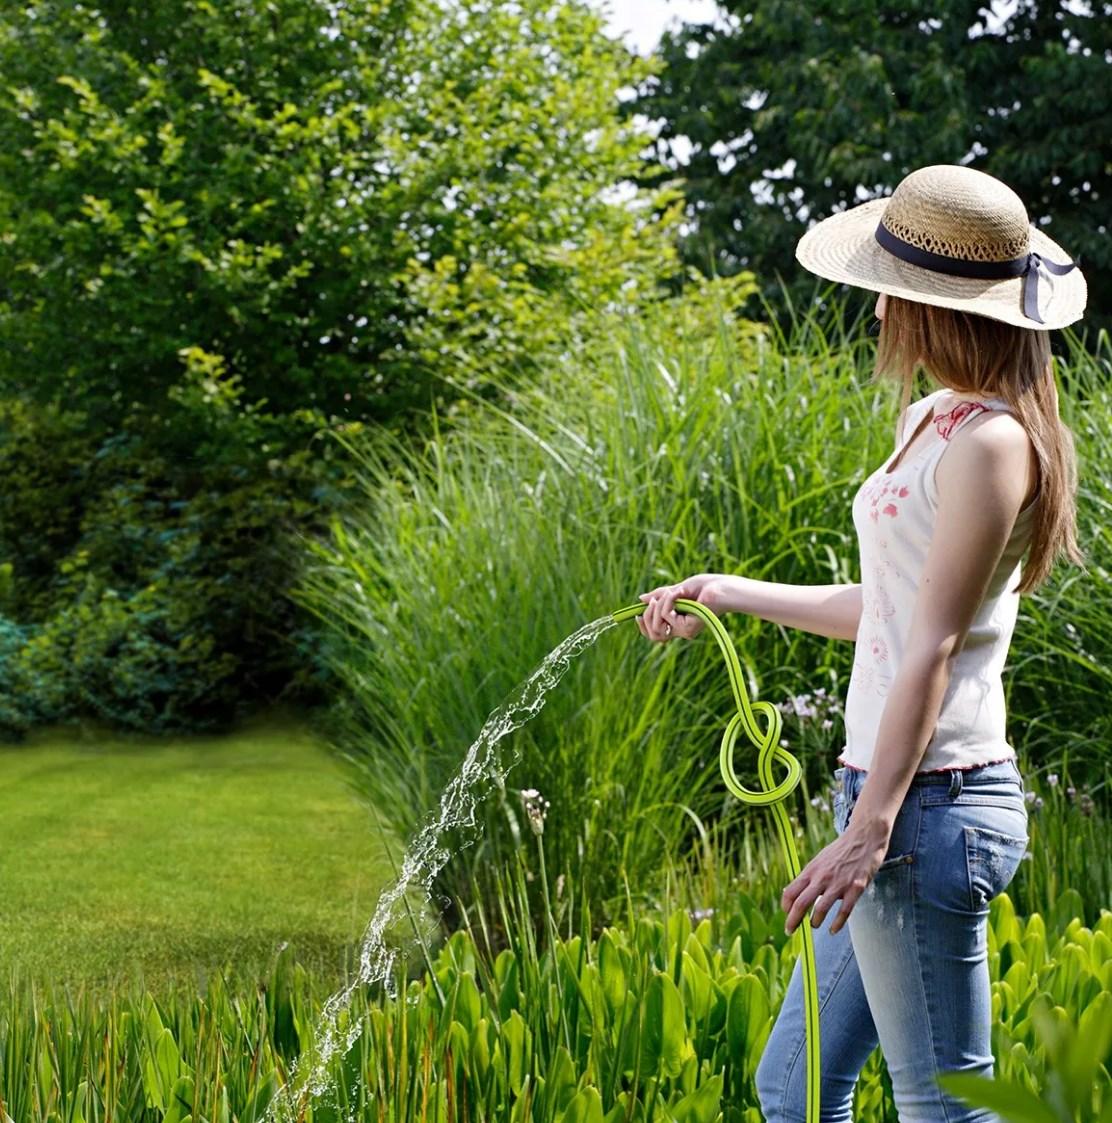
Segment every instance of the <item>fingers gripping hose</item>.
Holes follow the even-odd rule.
[[[715,614],[697,601],[679,597],[674,604],[678,611],[694,613],[704,620],[714,636],[725,659],[737,710],[727,725],[721,743],[720,766],[726,787],[744,803],[769,807],[792,879],[798,876],[801,868],[790,817],[784,802],[799,784],[802,774],[800,763],[779,744],[782,720],[779,710],[767,701],[750,702],[745,687],[740,663],[727,631]],[[818,994],[812,928],[809,916],[805,916],[796,930],[801,941],[807,1050],[807,1123],[818,1123],[820,1068]],[[742,786],[733,769],[733,751],[740,726],[758,750],[757,769],[762,790],[755,791]],[[635,618],[649,606],[639,602],[612,613],[613,618],[619,622]],[[774,759],[786,767],[786,776],[775,785],[772,764]],[[767,725],[762,731],[757,712],[767,716]]]

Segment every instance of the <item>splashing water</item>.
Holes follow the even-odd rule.
[[[392,969],[396,952],[385,943],[384,931],[396,913],[395,906],[412,883],[418,881],[430,901],[432,881],[452,855],[438,840],[448,828],[475,825],[475,811],[479,798],[478,785],[483,781],[500,782],[519,757],[516,751],[506,763],[493,750],[500,740],[535,716],[545,704],[546,696],[558,683],[574,659],[591,646],[602,633],[619,623],[610,614],[588,623],[559,644],[505,702],[492,711],[458,771],[442,793],[438,815],[431,815],[407,848],[396,884],[384,891],[363,936],[358,976],[325,1003],[314,1036],[317,1048],[299,1058],[291,1070],[290,1079],[272,1101],[266,1119],[273,1122],[290,1123],[299,1118],[306,1102],[324,1094],[332,1086],[326,1069],[337,1052],[346,1053],[362,1030],[358,1022],[341,1029],[340,1020],[358,987],[382,981],[390,998],[395,997]]]

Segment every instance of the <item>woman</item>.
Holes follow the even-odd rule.
[[[815,941],[820,1011],[822,1120],[851,1120],[855,1079],[878,1041],[886,1059],[901,1123],[982,1123],[997,1117],[944,1094],[934,1078],[945,1070],[992,1074],[986,931],[989,901],[1009,884],[1027,847],[1027,817],[1022,779],[1006,735],[1002,675],[1020,596],[1039,587],[1060,554],[1082,563],[1075,537],[1076,470],[1072,434],[1060,421],[1047,331],[1079,319],[1087,297],[1083,276],[1058,245],[1030,224],[1023,203],[1003,182],[964,166],[934,165],[909,173],[889,197],[872,200],[817,223],[800,239],[796,256],[813,273],[878,292],[875,313],[881,322],[875,374],[902,382],[902,405],[893,454],[866,479],[851,504],[862,564],[860,585],[795,586],[706,572],[641,595],[649,604],[637,624],[647,639],[693,638],[704,626],[697,616],[675,612],[678,596],[697,600],[716,613],[740,611],[830,637],[855,640],[855,657],[846,699],[846,743],[835,774],[835,837],[782,892],[788,932],[810,911]],[[805,1046],[801,969],[798,963],[757,1073],[758,1094],[768,1123],[805,1120]],[[923,367],[939,388],[908,405],[917,366]]]

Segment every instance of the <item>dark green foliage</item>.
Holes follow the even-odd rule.
[[[911,169],[933,163],[965,163],[999,177],[1017,191],[1035,221],[1081,262],[1091,289],[1086,324],[1108,327],[1112,280],[1106,201],[1112,196],[1112,72],[1109,64],[1112,30],[1108,4],[1088,4],[1089,14],[1079,14],[1064,3],[1019,0],[1004,23],[988,31],[987,6],[974,0],[936,2],[765,0],[756,4],[725,0],[730,30],[695,23],[665,34],[660,50],[666,65],[658,83],[623,105],[623,111],[665,119],[651,171],[670,157],[670,140],[685,134],[693,145],[684,188],[697,227],[685,240],[684,257],[726,275],[743,266],[758,273],[766,296],[777,299],[779,273],[797,301],[810,299],[814,284],[793,260],[794,245],[808,224],[865,198],[888,193]]]
[[[511,10],[473,0],[446,9],[390,0],[349,7],[293,0],[258,5],[179,0],[143,7],[119,0],[88,6],[0,3],[0,396],[8,401],[1,439],[0,562],[13,566],[0,659],[0,722],[10,730],[83,712],[149,730],[224,722],[238,704],[319,682],[313,630],[285,596],[297,570],[288,545],[319,530],[344,498],[344,469],[329,430],[376,423],[412,437],[429,405],[489,390],[493,369],[525,379],[585,341],[597,307],[655,301],[659,278],[675,272],[677,209],[655,222],[605,193],[638,167],[644,133],[619,126],[615,90],[645,74],[646,64],[601,34],[601,18],[585,4],[528,2]],[[667,187],[642,199],[666,212],[679,193]]]
[[[0,600],[0,731],[9,736],[37,724],[94,716],[120,727],[164,731],[225,726],[244,712],[251,700],[273,699],[284,690],[312,689],[313,651],[301,651],[291,676],[290,640],[304,639],[305,621],[283,592],[297,569],[287,542],[298,525],[311,525],[319,470],[302,455],[260,466],[197,459],[174,466],[129,433],[95,444],[87,434],[87,417],[9,401],[0,410],[0,555],[7,560]]]

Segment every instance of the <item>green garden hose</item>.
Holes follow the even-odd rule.
[[[710,628],[725,659],[737,709],[726,728],[721,743],[720,766],[727,788],[744,803],[770,807],[792,880],[799,875],[801,868],[789,815],[784,802],[799,784],[803,772],[797,760],[779,744],[782,720],[779,710],[766,700],[750,704],[737,654],[726,630],[716,615],[697,601],[679,597],[675,602],[675,610],[699,615]],[[818,1123],[820,1106],[820,1051],[818,993],[812,929],[809,916],[805,915],[796,929],[801,941],[805,1006],[807,1053],[807,1123]],[[733,768],[733,750],[740,724],[758,750],[757,773],[764,790],[756,791],[745,788],[738,780]],[[634,618],[644,612],[648,606],[639,602],[612,613],[612,617],[619,622]],[[772,765],[773,758],[786,767],[788,773],[779,784],[774,784]],[[756,716],[757,710],[767,715],[767,727],[762,731]]]

